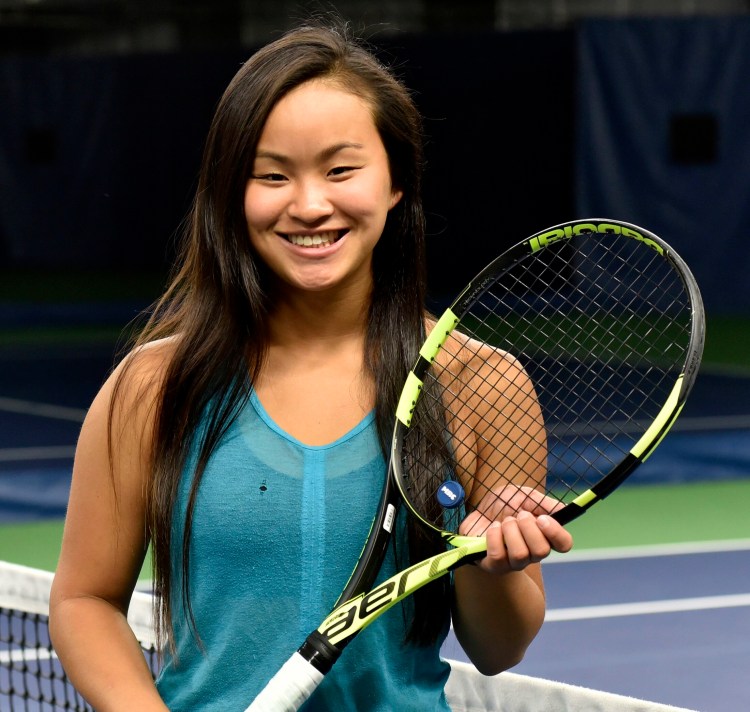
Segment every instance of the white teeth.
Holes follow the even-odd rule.
[[[291,243],[298,246],[311,247],[317,247],[317,248],[329,246],[335,242],[338,235],[337,231],[328,231],[328,232],[311,235],[295,235],[289,234],[287,237]]]

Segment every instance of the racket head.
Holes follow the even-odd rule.
[[[674,423],[695,381],[703,350],[705,318],[699,289],[687,265],[663,239],[634,224],[607,219],[585,219],[557,225],[539,232],[508,249],[477,275],[435,324],[411,372],[399,406],[394,433],[392,459],[395,482],[411,513],[456,546],[464,542],[458,527],[467,516],[472,518],[471,536],[481,536],[491,522],[526,510],[538,514],[549,510],[561,524],[573,520],[620,485],[650,455]],[[449,506],[447,489],[458,493]]]

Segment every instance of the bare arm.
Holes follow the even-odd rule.
[[[546,475],[546,438],[541,414],[532,385],[522,368],[510,357],[496,355],[488,360],[486,368],[492,370],[493,380],[479,369],[478,378],[483,381],[481,399],[475,431],[476,438],[471,458],[477,482],[469,496],[471,504],[478,508],[462,523],[461,534],[487,535],[487,556],[476,565],[462,567],[455,572],[453,616],[454,630],[461,645],[478,670],[486,674],[495,674],[518,664],[544,621],[545,599],[540,563],[552,550],[567,551],[572,547],[572,536],[548,514],[556,508],[557,501],[544,496],[540,490]],[[487,507],[486,501],[501,502],[491,507]]]
[[[110,378],[93,402],[82,428],[76,452],[71,489],[60,558],[51,593],[50,608],[50,635],[61,661],[74,685],[99,712],[122,710],[166,710],[155,688],[150,671],[126,619],[127,609],[148,545],[145,520],[146,455],[150,413],[149,398],[134,409],[135,382],[146,374],[149,358],[130,372],[123,394],[122,408],[116,407],[114,417],[114,462],[110,463],[108,444],[109,407],[113,394],[114,377]]]
[[[545,600],[540,563],[552,550],[567,551],[572,547],[572,536],[552,518],[536,512],[525,511],[492,524],[487,531],[487,556],[475,566],[463,566],[455,572],[453,623],[457,638],[477,669],[486,674],[496,674],[519,663],[543,623],[545,610]],[[467,518],[467,527],[462,533],[472,534],[473,521]]]

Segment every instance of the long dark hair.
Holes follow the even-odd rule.
[[[404,378],[418,351],[424,324],[424,219],[421,201],[422,135],[421,118],[407,90],[344,25],[332,29],[311,25],[295,29],[255,53],[232,79],[218,105],[207,138],[195,199],[185,229],[184,244],[170,285],[155,307],[135,346],[172,336],[173,352],[155,401],[150,487],[147,497],[147,524],[153,550],[153,578],[158,594],[157,629],[170,640],[173,595],[172,522],[177,491],[189,447],[203,417],[206,421],[191,485],[179,566],[183,602],[192,626],[194,621],[188,593],[189,545],[197,490],[210,455],[245,402],[263,366],[268,346],[268,277],[249,240],[242,202],[261,131],[272,108],[288,91],[310,80],[322,77],[362,97],[372,108],[374,122],[388,154],[392,183],[404,195],[390,213],[372,259],[373,285],[366,330],[365,367],[376,382],[376,422],[383,453],[387,456],[397,401]],[[442,583],[423,594],[411,613],[409,639],[420,644],[435,639],[448,614],[448,585]],[[410,558],[421,558],[435,549],[435,543],[411,531],[409,537]],[[431,609],[444,611],[437,618]]]

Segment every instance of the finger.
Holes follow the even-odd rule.
[[[528,488],[524,488],[524,496],[519,508],[538,516],[546,514],[550,514],[564,507],[564,504],[553,497],[549,496],[538,490]]]
[[[461,523],[459,527],[459,534],[466,536],[480,536],[485,533],[485,531],[488,525],[488,521],[479,511],[475,511],[467,515]]]
[[[514,517],[508,517],[502,523],[502,534],[509,566],[512,570],[519,571],[526,567],[530,562],[530,552],[521,530],[518,520]]]
[[[506,484],[502,488],[488,491],[483,497],[478,507],[488,519],[501,520],[506,516],[511,516],[522,511],[527,511],[536,515],[548,514],[563,508],[563,504],[553,497],[546,495],[541,491],[528,487],[521,487],[511,484]]]
[[[493,562],[504,561],[507,555],[506,548],[503,536],[503,530],[500,522],[496,521],[489,526],[486,533],[487,549],[486,558]]]
[[[529,560],[532,564],[540,562],[550,554],[551,550],[551,544],[540,527],[537,517],[528,512],[521,512],[517,517],[519,529],[529,553]]]
[[[485,535],[487,546],[486,554],[477,564],[480,568],[489,573],[495,574],[500,573],[507,573],[510,569],[508,561],[506,548],[503,536],[502,524],[496,521],[490,524]]]
[[[495,520],[499,521],[503,519],[504,513],[509,514],[513,512],[513,508],[509,506],[505,490],[499,492],[489,491],[483,496],[476,509],[481,512],[484,516],[491,520]]]
[[[573,539],[571,534],[558,522],[552,517],[546,515],[542,515],[537,518],[537,525],[554,550],[563,553],[570,551],[573,545]]]

